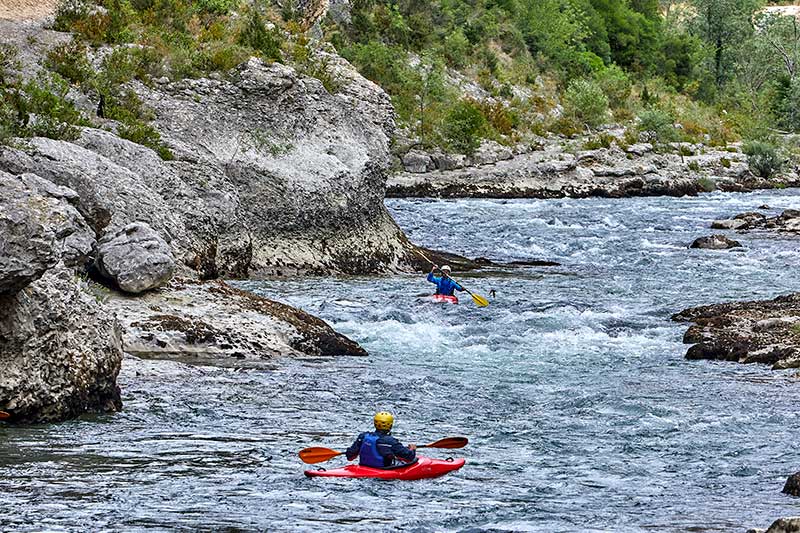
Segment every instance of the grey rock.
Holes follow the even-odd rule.
[[[635,143],[630,145],[626,148],[626,152],[640,157],[652,152],[654,148],[651,143]]]
[[[172,278],[176,268],[175,261],[169,246],[156,232],[145,223],[137,222],[126,226],[115,233],[106,235],[99,241],[96,262],[97,269],[103,276],[112,281],[124,292],[136,294],[162,286]]]
[[[690,246],[690,248],[708,249],[717,250],[729,249],[743,246],[738,241],[731,239],[724,235],[717,234],[709,236],[701,237],[695,240]]]
[[[705,359],[764,364],[769,365],[775,370],[797,367],[800,363],[795,327],[800,316],[800,292],[764,301],[735,302],[690,308],[672,316],[673,320],[693,323],[684,336],[684,343],[693,344],[687,351],[686,359]]]
[[[800,532],[800,517],[788,517],[786,518],[781,518],[772,523],[772,524],[766,531],[766,533],[796,533]]]
[[[136,220],[147,220],[151,226],[171,238],[182,237],[183,225],[166,201],[150,188],[142,176],[116,163],[103,155],[72,143],[42,138],[35,138],[29,141],[30,148],[28,152],[17,150],[4,150],[0,156],[0,168],[16,174],[31,172],[58,185],[70,188],[77,193],[76,206],[78,210],[97,235],[115,231]],[[132,156],[130,151],[121,151],[118,157],[121,159]],[[125,141],[116,146],[135,144]],[[108,133],[106,139],[113,139]]]
[[[506,146],[501,145],[495,141],[489,140],[484,140],[472,155],[468,159],[472,166],[479,166],[493,164],[499,161],[506,161],[512,159],[514,156],[512,149]]]
[[[115,381],[122,361],[121,338],[116,319],[102,307],[94,296],[87,293],[85,284],[70,271],[60,267],[49,271],[18,293],[0,295],[0,409],[11,413],[14,421],[35,421],[42,422],[63,420],[88,411],[113,411],[121,408],[120,393]]]
[[[94,235],[76,209],[68,202],[77,195],[73,192],[30,174],[15,176],[0,171],[0,293],[14,293],[39,277],[62,260],[70,266],[82,264],[94,246]]]
[[[404,167],[408,172],[417,173],[424,173],[429,171],[436,167],[430,155],[417,150],[413,150],[403,155],[401,159]]]
[[[202,283],[185,279],[175,279],[164,289],[134,298],[113,295],[106,303],[118,316],[124,327],[124,352],[141,358],[156,359],[170,359],[226,366],[263,366],[276,356],[311,356],[366,355],[365,351],[356,343],[337,333],[321,320],[302,311],[235,288],[221,281]]]
[[[711,227],[713,229],[734,230],[742,228],[746,226],[747,222],[743,220],[731,219],[724,219],[722,220],[716,220],[712,222]]]
[[[467,157],[462,154],[449,154],[441,152],[434,152],[429,155],[432,160],[436,169],[441,170],[452,170],[462,168],[466,165]]]

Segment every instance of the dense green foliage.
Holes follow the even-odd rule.
[[[79,134],[78,126],[89,124],[66,96],[70,85],[58,73],[42,74],[37,78],[24,83],[16,74],[18,66],[16,59],[16,50],[3,44],[0,48],[0,144],[7,144],[12,138],[41,136],[55,139],[74,140]]]
[[[774,137],[774,128],[800,132],[800,80],[796,79],[800,56],[800,29],[795,19],[763,12],[761,0],[390,0],[352,0],[349,21],[329,18],[322,22],[323,35],[368,78],[378,83],[391,95],[406,139],[427,146],[471,154],[485,138],[508,144],[530,141],[532,134],[556,133],[570,136],[595,130],[589,145],[608,146],[610,137],[596,130],[613,121],[628,126],[624,144],[644,138],[665,146],[676,140],[722,145],[738,138],[756,141]],[[302,73],[319,78],[329,91],[338,92],[340,84],[299,22],[295,2],[271,0],[95,0],[63,0],[58,9],[54,27],[76,34],[76,42],[52,49],[46,65],[54,77],[42,87],[58,97],[60,80],[65,80],[100,98],[102,118],[116,120],[120,135],[158,150],[162,157],[171,157],[151,124],[152,114],[127,86],[135,79],[146,84],[165,75],[172,80],[229,71],[251,56],[290,63]],[[90,65],[86,53],[108,45],[115,47],[97,72]],[[763,154],[753,153],[754,170],[775,166]],[[0,115],[11,116],[13,107],[6,95]],[[56,128],[40,124],[49,134],[60,135]]]

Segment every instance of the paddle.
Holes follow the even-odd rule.
[[[310,447],[300,451],[299,456],[303,462],[310,464],[314,464],[326,461],[345,453],[322,447]],[[416,446],[419,448],[436,448],[453,449],[462,448],[468,444],[468,439],[464,437],[451,437],[442,439],[430,444]]]
[[[439,267],[434,263],[424,254],[420,250],[415,249],[416,252],[429,263],[435,268],[441,272],[443,276],[449,277],[454,281],[471,296],[475,304],[480,307],[485,307],[489,305],[489,301],[482,296],[473,293],[465,287],[459,282],[439,269]]]

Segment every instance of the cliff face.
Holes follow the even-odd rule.
[[[35,138],[25,150],[6,149],[0,157],[0,168],[15,174],[33,173],[78,192],[78,209],[100,238],[133,222],[144,221],[163,236],[186,271],[202,277],[255,277],[299,272],[352,274],[400,269],[411,247],[383,206],[385,177],[389,162],[389,140],[394,123],[391,104],[383,91],[357,74],[345,61],[330,55],[329,65],[342,88],[331,95],[317,79],[299,76],[292,68],[251,59],[226,79],[185,80],[149,88],[139,84],[135,88],[156,114],[155,124],[175,156],[175,161],[163,161],[151,150],[101,130],[87,128],[75,143]]]

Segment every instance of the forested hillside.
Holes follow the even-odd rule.
[[[756,0],[459,0],[335,1],[324,18],[326,2],[207,0],[193,2],[186,0],[68,0],[59,5],[54,28],[75,32],[76,41],[51,50],[46,66],[49,71],[32,84],[9,75],[15,62],[13,49],[0,50],[4,74],[0,112],[0,139],[32,135],[68,137],[76,134],[69,124],[86,124],[94,118],[79,115],[65,98],[70,85],[98,98],[100,117],[121,123],[121,135],[169,154],[149,124],[149,113],[124,86],[134,78],[146,83],[165,77],[171,80],[227,72],[251,55],[292,65],[304,73],[319,78],[331,93],[340,85],[323,50],[330,44],[391,95],[399,118],[398,142],[470,154],[486,138],[508,145],[530,142],[536,135],[597,133],[610,123],[626,127],[623,143],[634,143],[644,137],[658,144],[683,140],[720,146],[735,140],[759,141],[747,149],[764,154],[769,163],[778,165],[782,157],[770,146],[778,133],[800,130],[800,84],[796,81],[800,39],[796,18],[763,11],[764,5]],[[608,146],[609,139],[598,133],[593,143]],[[141,47],[119,46],[137,42]]]
[[[796,19],[762,12],[763,4],[755,0],[693,0],[682,2],[648,0],[402,0],[393,2],[354,0],[349,21],[327,22],[325,36],[367,76],[391,92],[400,116],[424,144],[440,144],[460,151],[474,148],[476,135],[510,143],[528,132],[572,134],[612,122],[627,123],[662,140],[691,140],[718,144],[737,139],[763,139],[778,130],[795,131],[800,125],[796,110],[800,99],[796,76],[799,38]],[[454,89],[450,73],[455,69],[484,88],[491,98],[475,98]],[[564,113],[549,112],[557,103],[563,104]]]

